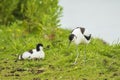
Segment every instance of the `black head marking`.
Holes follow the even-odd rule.
[[[28,52],[32,54],[33,54],[33,50],[29,50]]]
[[[84,35],[84,37],[88,40],[92,39],[91,38],[91,34],[88,36]]]
[[[81,27],[80,26],[81,33],[84,34],[85,30],[85,28]]]
[[[70,34],[69,36],[69,40],[72,41],[73,40],[75,35],[74,34]]]
[[[40,46],[43,47],[43,44],[39,43],[38,45],[37,43],[36,50],[39,51],[40,51]]]

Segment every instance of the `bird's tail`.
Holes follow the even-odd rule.
[[[22,55],[19,55],[18,59],[21,60],[23,59]]]

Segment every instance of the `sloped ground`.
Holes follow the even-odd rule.
[[[70,32],[69,30],[64,30],[59,28],[49,29],[44,29],[44,27],[41,31],[34,33],[29,34],[28,31],[25,30],[21,28],[12,27],[8,27],[6,28],[1,28],[0,31],[0,80],[120,80],[120,44],[112,45],[107,44],[107,43],[102,40],[98,39],[92,39],[90,44],[88,46],[87,44],[86,53],[85,50],[85,45],[79,45],[79,51],[80,55],[78,59],[77,64],[75,65],[71,64],[74,62],[76,55],[76,46],[72,43],[69,49],[67,48],[68,44],[68,36]],[[35,47],[37,43],[43,43],[45,48],[44,50],[46,54],[45,53],[46,56],[44,60],[21,60],[23,61],[18,60],[18,55],[23,53],[25,51],[35,48]],[[85,52],[87,57],[86,61],[84,60],[84,56]]]

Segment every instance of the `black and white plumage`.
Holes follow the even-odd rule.
[[[69,46],[71,42],[73,42],[78,46],[80,44],[88,44],[89,43],[91,38],[91,34],[87,34],[86,30],[84,30],[86,29],[82,27],[78,27],[74,29],[73,29],[70,35],[69,36]],[[77,49],[77,56],[74,63],[76,63],[77,59],[79,55],[78,51],[78,47]]]
[[[45,55],[45,54],[43,50],[43,44],[37,44],[36,47],[36,49],[34,49],[27,51],[20,55],[19,54],[19,59],[44,59]]]

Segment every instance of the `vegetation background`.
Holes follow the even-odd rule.
[[[119,43],[111,45],[98,38],[92,38],[92,39],[90,43],[87,47],[86,51],[87,59],[85,64],[84,59],[84,45],[79,45],[79,51],[80,55],[78,61],[76,65],[72,65],[76,56],[75,46],[73,43],[68,50],[67,48],[68,44],[68,36],[70,32],[70,30],[65,30],[60,28],[60,18],[62,15],[62,7],[58,4],[59,0],[0,0],[0,80],[119,80],[120,78],[120,45]],[[46,56],[44,60],[24,60],[22,61],[18,60],[18,55],[23,53],[25,51],[35,48],[35,47],[37,43],[43,43],[44,45],[44,50],[46,54],[45,53]]]

